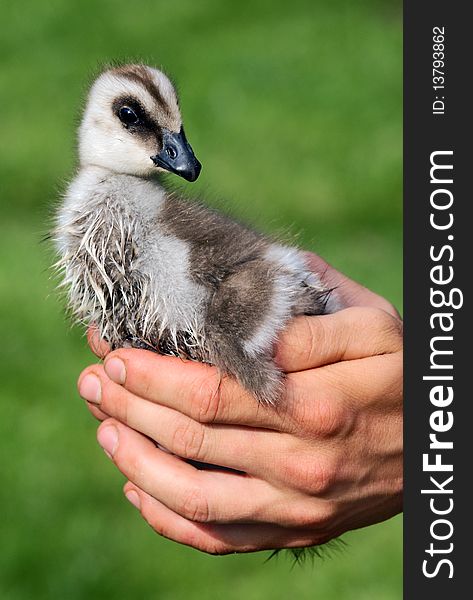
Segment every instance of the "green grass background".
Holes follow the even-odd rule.
[[[300,233],[299,244],[318,251],[344,272],[401,305],[401,3],[386,0],[228,1],[25,0],[13,3],[2,0],[2,32],[0,36],[0,329],[3,339],[0,366],[0,596],[1,600],[60,599],[287,599],[388,600],[401,597],[401,518],[344,536],[350,547],[334,559],[295,569],[283,557],[264,565],[265,554],[213,558],[157,537],[121,495],[122,479],[95,443],[95,424],[74,391],[79,371],[93,360],[80,331],[69,328],[48,276],[49,252],[39,241],[47,229],[48,212],[74,168],[75,126],[86,81],[101,62],[132,57],[163,66],[179,84],[187,134],[204,167],[200,180],[185,189],[205,194],[212,203],[224,197],[230,210],[267,230],[287,228]]]

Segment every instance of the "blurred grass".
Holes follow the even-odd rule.
[[[4,4],[2,0],[3,29],[0,41],[2,117],[0,152],[0,325],[4,338],[1,371],[0,444],[2,485],[0,489],[0,598],[9,600],[141,598],[167,600],[214,598],[259,600],[265,598],[388,600],[401,597],[401,518],[347,535],[349,550],[334,559],[293,570],[284,558],[263,565],[264,555],[209,557],[157,537],[122,498],[121,479],[94,442],[95,426],[75,394],[75,380],[80,370],[92,360],[80,331],[68,327],[48,276],[51,255],[41,241],[54,200],[73,171],[75,126],[85,84],[101,62],[132,57],[163,66],[179,84],[187,134],[205,168],[198,183],[185,188],[220,204],[224,197],[231,211],[267,230],[290,227],[304,247],[316,249],[338,268],[401,306],[401,4],[384,0],[218,2],[211,0],[162,2],[34,0]]]

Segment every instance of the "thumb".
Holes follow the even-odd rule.
[[[369,307],[351,307],[335,313],[321,316],[301,317],[295,318],[281,336],[277,344],[275,358],[278,365],[286,372],[296,372],[342,361],[359,359],[377,355],[397,352],[402,349],[402,321],[381,309]]]

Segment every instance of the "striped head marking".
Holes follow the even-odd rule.
[[[177,94],[170,80],[159,70],[141,64],[133,64],[107,70],[96,79],[90,91],[79,131],[79,158],[82,166],[91,165],[99,166],[116,172],[147,177],[159,171],[170,171],[190,181],[197,179],[201,168],[184,133]]]

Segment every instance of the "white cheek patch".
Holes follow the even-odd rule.
[[[161,109],[146,87],[139,82],[107,71],[92,86],[79,131],[79,156],[82,165],[93,165],[109,169],[112,171],[141,176],[149,176],[158,170],[150,158],[158,151],[152,139],[147,140],[140,136],[130,134],[123,126],[111,109],[116,98],[130,96],[136,99],[151,116],[157,114]],[[173,86],[166,76],[158,71],[150,69],[160,93],[169,106],[172,116],[167,115],[163,116],[175,130],[180,130],[181,118]]]

